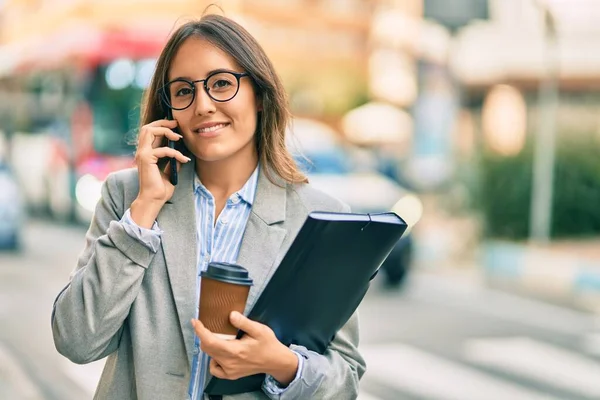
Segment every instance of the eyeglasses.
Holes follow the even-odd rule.
[[[235,97],[239,91],[240,81],[241,78],[250,75],[247,73],[238,73],[226,71],[217,71],[210,74],[204,79],[192,81],[184,78],[179,78],[172,81],[163,86],[162,91],[163,100],[166,106],[174,110],[183,110],[187,108],[194,102],[196,95],[196,84],[202,82],[205,91],[210,98],[217,102],[225,102],[229,101]]]

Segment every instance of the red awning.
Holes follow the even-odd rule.
[[[51,37],[39,38],[22,46],[19,59],[14,62],[15,69],[23,71],[34,69],[38,70],[58,68],[64,65],[79,65],[87,67],[94,67],[101,63],[106,63],[119,58],[126,58],[137,59],[158,57],[168,38],[168,32],[160,31],[147,31],[120,29],[114,29],[110,31],[103,31],[93,27],[89,27],[82,24],[65,27]]]

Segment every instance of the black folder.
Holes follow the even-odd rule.
[[[370,281],[407,228],[406,223],[395,213],[368,214],[311,212],[277,269],[249,313],[248,317],[271,327],[280,341],[287,346],[296,343],[322,355],[337,332],[348,320],[358,307],[368,289]],[[265,374],[258,374],[235,380],[225,380],[212,377],[204,392],[212,395],[228,395],[260,390]],[[238,332],[238,339],[244,333]]]

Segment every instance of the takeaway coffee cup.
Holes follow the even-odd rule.
[[[234,339],[238,330],[230,323],[229,316],[232,311],[244,312],[250,288],[253,282],[246,269],[238,265],[218,262],[214,262],[209,264],[206,270],[201,272],[201,283],[200,298],[199,319],[207,329],[225,339]]]

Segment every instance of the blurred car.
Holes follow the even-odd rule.
[[[15,178],[10,168],[0,160],[0,248],[7,249],[17,249],[20,244],[22,224],[23,222],[23,211],[22,198]]]
[[[376,170],[376,161],[373,154],[367,150],[360,149],[343,142],[337,133],[322,123],[304,119],[296,119],[288,136],[288,147],[303,170],[307,174],[312,185],[349,205],[353,212],[366,213],[376,213],[393,211],[406,221],[409,227],[382,265],[382,269],[385,275],[385,283],[390,286],[398,286],[403,283],[411,267],[413,243],[410,230],[421,216],[422,206],[418,197]]]

